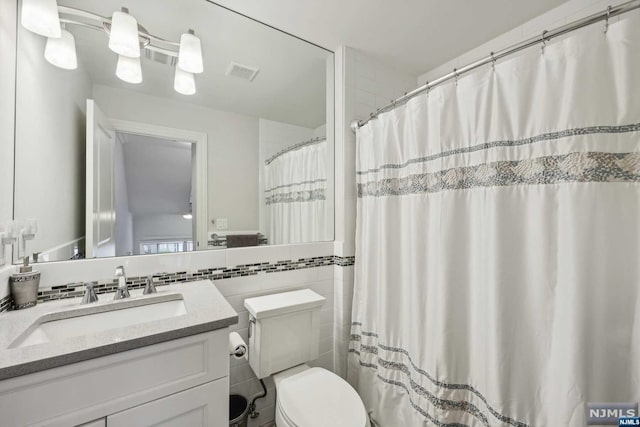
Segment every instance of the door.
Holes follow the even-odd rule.
[[[129,409],[107,417],[107,427],[224,427],[228,427],[229,423],[228,414],[229,410],[228,395],[229,386],[228,376],[197,387]]]
[[[115,219],[114,174],[115,132],[112,125],[93,100],[87,98],[86,143],[86,238],[86,258],[115,256]]]

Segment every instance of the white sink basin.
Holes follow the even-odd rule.
[[[181,294],[175,294],[162,297],[151,297],[139,299],[125,300],[94,306],[88,305],[78,309],[60,312],[56,313],[55,320],[46,315],[40,318],[11,344],[8,348],[16,348],[62,340],[67,338],[93,334],[113,329],[130,327],[142,323],[160,320],[184,315],[188,312]]]

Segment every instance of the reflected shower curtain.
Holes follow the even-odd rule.
[[[357,161],[358,198],[355,281],[348,376],[363,398],[368,412],[382,426],[585,426],[585,402],[640,402],[640,16],[635,12],[612,24],[605,35],[602,25],[594,25],[547,45],[544,51],[535,48],[436,88],[359,129]]]
[[[269,227],[269,243],[274,244],[301,243],[327,240],[326,183],[326,140],[307,143],[280,154],[267,161],[265,167],[265,194]]]

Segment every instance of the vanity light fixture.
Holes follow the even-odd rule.
[[[61,30],[61,37],[57,38],[50,37],[47,39],[44,56],[47,61],[53,65],[63,69],[70,70],[76,69],[78,65],[76,52],[75,39],[73,35],[63,27]]]
[[[128,13],[128,9],[123,7],[121,11],[115,11],[112,15],[108,47],[114,52],[122,56],[133,58],[140,58],[140,46],[138,28],[138,22],[133,16]]]
[[[194,74],[182,70],[178,65],[175,69],[174,88],[178,93],[185,95],[192,95],[196,93],[196,90]]]
[[[118,58],[116,70],[116,76],[122,80],[128,83],[135,84],[140,84],[143,80],[142,74],[141,63],[140,58],[135,58],[119,55]]]
[[[171,60],[165,62],[175,66],[174,88],[177,92],[186,95],[192,95],[196,93],[194,73],[203,73],[203,62],[201,42],[192,29],[182,35],[179,42],[168,40],[154,35],[138,24],[137,19],[124,7],[119,11],[114,12],[110,18],[72,7],[57,5],[56,0],[22,0],[21,23],[25,29],[48,38],[45,50],[45,59],[53,65],[66,70],[72,70],[78,67],[74,35],[64,27],[73,25],[103,32],[109,35],[108,47],[119,55],[116,68],[116,76],[127,83],[138,84],[143,81],[141,62],[141,51],[145,51],[145,58],[153,58],[155,53]]]
[[[53,38],[57,38],[61,37],[60,19],[56,0],[23,0],[21,11],[21,23],[23,27],[30,31],[45,37]]]
[[[191,73],[199,74],[203,72],[203,60],[200,39],[195,34],[194,30],[190,29],[187,33],[182,34],[180,40],[178,64],[177,66],[184,71]]]

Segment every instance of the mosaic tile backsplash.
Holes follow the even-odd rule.
[[[214,280],[221,280],[239,277],[254,276],[262,272],[269,274],[294,270],[336,265],[344,267],[354,265],[355,257],[323,256],[322,257],[304,258],[296,260],[290,260],[239,265],[231,267],[215,267],[198,270],[194,272],[156,273],[152,275],[156,286],[168,285],[172,283],[188,282],[207,279]],[[84,292],[84,283],[75,282],[56,286],[38,292],[38,302],[43,302],[60,299],[81,297]],[[93,281],[96,294],[102,294],[116,291],[117,285],[117,279],[103,281]],[[147,275],[138,277],[127,277],[127,283],[130,289],[144,288]],[[12,308],[12,298],[8,296],[0,300],[0,311],[6,311]]]

